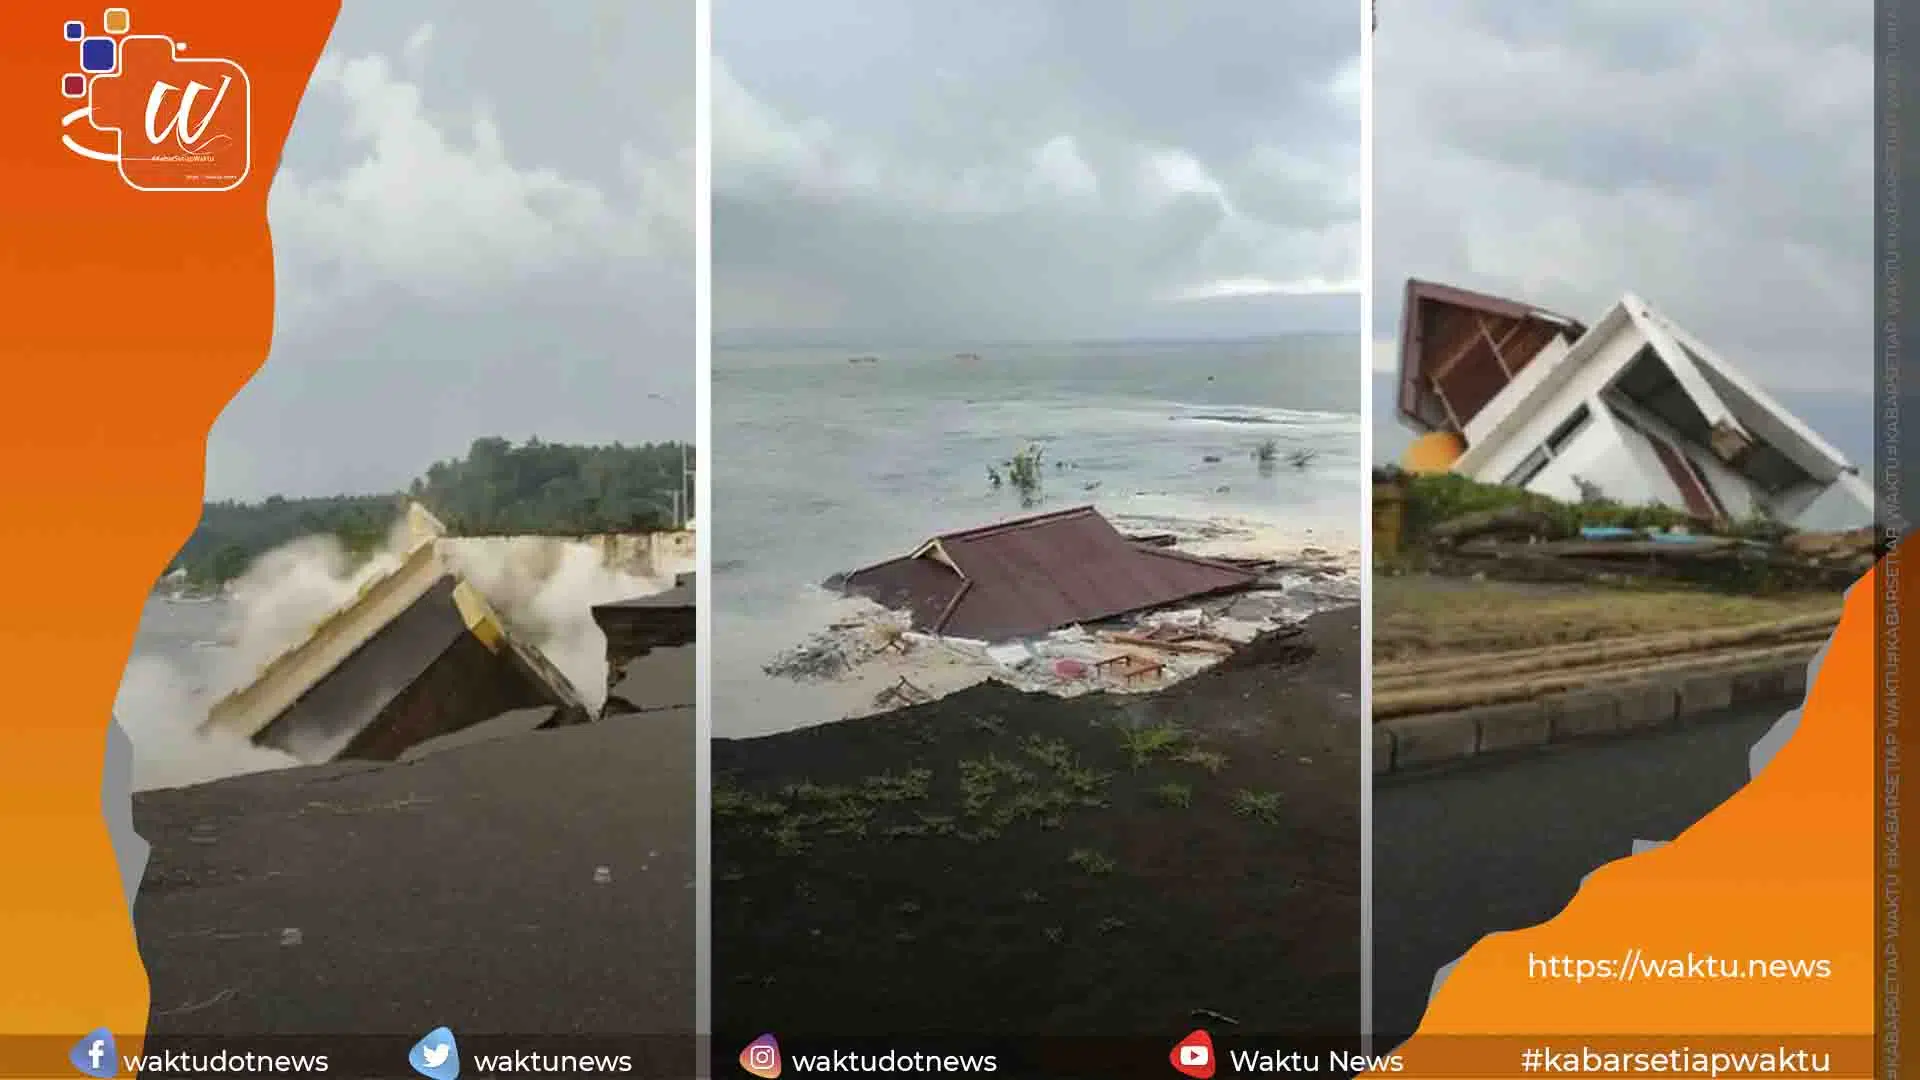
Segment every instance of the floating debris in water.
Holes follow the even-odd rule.
[[[835,678],[847,672],[851,664],[841,644],[825,638],[817,638],[774,658],[762,668],[766,674],[785,678],[822,680]]]

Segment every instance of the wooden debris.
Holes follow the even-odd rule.
[[[886,706],[895,701],[903,705],[915,705],[928,703],[936,699],[934,695],[914,684],[902,675],[895,684],[877,694],[874,702],[878,706]]]
[[[1110,677],[1117,675],[1123,683],[1131,684],[1140,679],[1165,674],[1164,665],[1153,659],[1130,654],[1122,654],[1099,661],[1094,665],[1095,670]]]
[[[1200,653],[1223,656],[1229,655],[1236,650],[1231,645],[1195,634],[1189,638],[1177,640],[1163,640],[1142,634],[1119,632],[1107,632],[1096,635],[1099,640],[1115,644],[1129,645],[1172,652]]]

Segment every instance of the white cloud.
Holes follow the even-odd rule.
[[[422,86],[380,53],[348,57],[329,53],[318,65],[308,94],[343,109],[348,164],[328,175],[283,167],[271,193],[271,221],[295,302],[319,303],[343,295],[396,287],[439,296],[527,278],[585,260],[656,255],[685,244],[691,212],[690,167],[679,157],[657,161],[616,143],[625,190],[609,189],[515,157],[489,109],[477,104],[460,120],[429,108]],[[422,25],[401,49],[410,69],[417,70],[433,31]]]
[[[1188,288],[1177,293],[1175,299],[1182,301],[1191,301],[1235,297],[1286,296],[1306,296],[1356,293],[1361,286],[1357,280],[1332,281],[1315,277],[1292,281],[1279,281],[1257,278],[1234,278],[1217,280]]]
[[[1676,19],[1672,7],[1643,0],[1568,0],[1550,5],[1513,0],[1409,0],[1390,11],[1378,37],[1374,68],[1377,333],[1391,333],[1405,277],[1425,277],[1509,295],[1592,319],[1625,290],[1644,296],[1776,390],[1867,389],[1872,349],[1872,114],[1871,5],[1862,0],[1701,0]]]

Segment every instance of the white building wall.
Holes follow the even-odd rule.
[[[1685,497],[1644,437],[1617,422],[1602,394],[1637,356],[1646,339],[1634,331],[1617,334],[1522,423],[1513,437],[1493,448],[1473,476],[1483,482],[1502,483],[1583,403],[1591,413],[1587,425],[1526,488],[1563,501],[1577,501],[1581,492],[1575,476],[1597,486],[1606,498],[1628,505],[1660,504],[1685,509]],[[1751,514],[1759,496],[1750,483],[1727,467],[1704,446],[1690,445],[1664,424],[1629,406],[1635,421],[1665,438],[1698,466],[1731,517]],[[1518,381],[1507,389],[1524,391]]]
[[[1583,401],[1598,412],[1598,393],[1625,369],[1643,342],[1637,333],[1622,333],[1606,344],[1521,424],[1513,436],[1500,445],[1489,447],[1487,458],[1473,471],[1473,478],[1489,483],[1500,483],[1551,434],[1554,429]],[[1486,421],[1477,440],[1471,424],[1466,433],[1469,445],[1477,447],[1484,443],[1501,397],[1516,401],[1544,376],[1549,354],[1542,354],[1475,419]],[[1564,354],[1564,348],[1553,355]]]
[[[1799,528],[1811,531],[1841,530],[1857,528],[1873,524],[1875,512],[1871,487],[1852,477],[1847,477],[1815,496],[1806,507],[1791,520]]]
[[[1579,479],[1594,485],[1608,498],[1631,505],[1678,498],[1678,493],[1644,441],[1631,431],[1622,427],[1610,414],[1590,403],[1591,418],[1586,426],[1527,487],[1532,491],[1568,502],[1578,502],[1582,495]]]
[[[1698,468],[1730,517],[1737,519],[1749,516],[1762,500],[1761,494],[1748,480],[1731,470],[1712,453],[1710,448],[1686,441],[1666,424],[1631,405],[1623,405],[1637,423],[1665,439]],[[1685,497],[1659,461],[1652,446],[1635,433],[1628,431],[1631,441],[1659,471],[1663,488],[1660,501],[1678,508],[1686,508]]]

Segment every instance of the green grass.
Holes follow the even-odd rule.
[[[1236,815],[1256,820],[1264,824],[1275,825],[1280,823],[1281,798],[1279,794],[1274,792],[1256,792],[1245,790],[1235,792],[1232,801],[1232,806]]]
[[[1070,746],[1063,740],[1041,738],[1037,736],[1027,736],[1021,740],[1020,746],[1023,753],[1057,773],[1063,774],[1073,768],[1075,763]]]
[[[1583,503],[1568,503],[1510,486],[1489,484],[1451,473],[1404,476],[1403,544],[1414,547],[1426,541],[1438,525],[1468,514],[1509,509],[1525,509],[1543,514],[1551,524],[1551,535],[1562,538],[1575,537],[1583,527],[1622,527],[1631,528],[1693,526],[1693,519],[1685,512],[1659,505],[1633,506],[1606,499]]]
[[[1134,769],[1140,769],[1160,758],[1168,755],[1185,740],[1185,731],[1171,723],[1141,727],[1130,727],[1121,729],[1120,735],[1122,746],[1129,758]]]
[[[928,769],[911,769],[906,774],[897,776],[890,773],[884,773],[866,778],[861,785],[861,794],[871,801],[887,803],[918,800],[927,797],[933,773]]]
[[[1631,505],[1603,496],[1588,501],[1566,502],[1511,486],[1485,483],[1454,473],[1403,475],[1403,543],[1414,547],[1426,541],[1438,525],[1469,514],[1510,509],[1523,509],[1540,513],[1551,523],[1550,532],[1556,538],[1572,538],[1584,527],[1658,528],[1663,529],[1679,527],[1702,531],[1702,524],[1683,510],[1658,504]],[[1721,535],[1760,539],[1778,538],[1787,531],[1779,523],[1760,514],[1728,523],[1713,531]]]
[[[1115,860],[1105,854],[1089,849],[1076,849],[1068,854],[1068,862],[1086,874],[1094,876],[1104,876],[1112,873],[1117,867]]]
[[[1224,754],[1199,748],[1194,746],[1188,746],[1171,757],[1174,762],[1199,768],[1211,775],[1216,775],[1224,769],[1228,762]]]
[[[1155,799],[1164,806],[1180,809],[1186,809],[1192,805],[1193,793],[1191,786],[1186,784],[1170,782],[1161,785],[1155,789]]]

